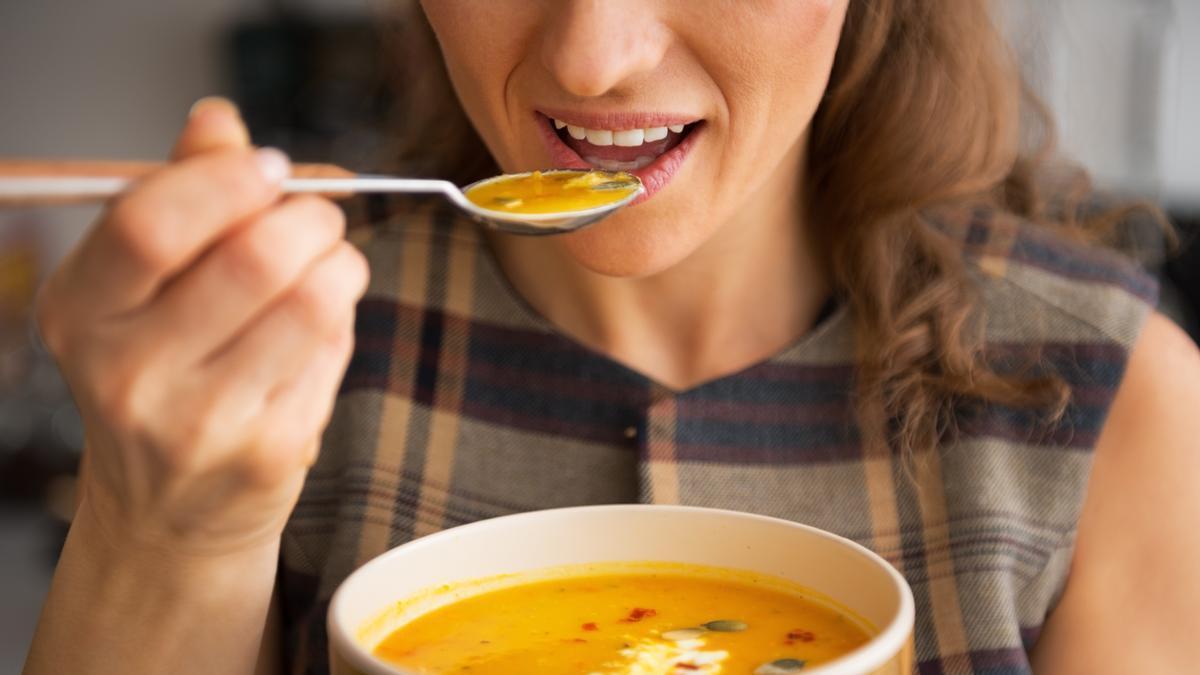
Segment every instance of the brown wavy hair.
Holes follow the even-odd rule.
[[[1040,410],[1050,422],[1062,416],[1071,392],[1057,376],[999,373],[985,357],[983,324],[977,311],[978,300],[958,246],[934,223],[933,208],[948,204],[975,204],[1055,226],[1076,239],[1105,239],[1127,210],[1082,216],[1074,206],[1090,192],[1085,173],[1075,172],[1054,192],[1057,208],[1049,207],[1043,178],[1054,144],[1053,126],[1045,109],[1023,84],[1015,60],[994,22],[987,0],[851,0],[827,93],[812,122],[805,189],[822,258],[829,260],[835,286],[850,307],[855,327],[858,413],[867,446],[906,454],[937,447],[950,433],[964,401],[983,401]],[[416,2],[399,15],[394,37],[405,87],[399,159],[405,171],[445,177],[465,184],[498,171],[458,104],[436,53],[436,42]]]

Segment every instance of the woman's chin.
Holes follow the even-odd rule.
[[[556,238],[578,264],[595,273],[611,277],[630,278],[643,278],[657,275],[675,266],[695,252],[708,236],[687,218],[658,219],[639,213],[635,208],[613,216],[584,230]]]

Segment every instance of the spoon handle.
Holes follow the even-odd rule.
[[[137,180],[154,171],[165,167],[164,163],[142,162],[68,160],[0,160],[0,208],[95,203],[102,202],[122,192]],[[327,164],[298,164],[293,166],[292,177],[283,182],[284,193],[316,193],[335,198],[345,198],[361,192],[397,192],[450,194],[458,189],[447,181],[361,176],[339,166]]]

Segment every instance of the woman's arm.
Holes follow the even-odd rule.
[[[284,666],[282,656],[283,656],[282,619],[278,593],[271,596],[271,599],[257,661],[257,665],[254,671],[255,675],[282,675]]]
[[[1094,466],[1080,520],[1074,560],[1064,595],[1048,620],[1033,653],[1035,671],[1057,675],[1112,673],[1193,673],[1200,667],[1200,376],[1200,352],[1185,334],[1161,314],[1151,316],[1131,355],[1127,372],[1095,451]]]
[[[182,556],[173,562],[169,551],[144,551],[135,556],[136,545],[111,540],[90,517],[80,489],[75,506],[77,516],[60,556],[56,574],[39,623],[38,634],[25,665],[25,673],[52,672],[154,671],[178,658],[190,660],[215,672],[241,671],[249,649],[258,651],[254,675],[280,675],[282,671],[278,598],[271,594],[264,624],[260,619],[263,589],[274,582],[276,545],[219,560],[205,560]],[[203,620],[201,607],[215,606],[214,625],[225,627],[227,635],[198,635],[195,630],[157,619],[189,604],[198,610],[189,616],[192,621]],[[219,655],[226,663],[218,664],[202,646],[215,639],[229,647]],[[180,645],[186,650],[200,650],[199,656],[156,652],[155,646]],[[80,485],[86,483],[89,465],[87,453],[82,454],[78,475]],[[98,654],[112,654],[109,665],[98,663]],[[129,626],[129,632],[105,628],[115,625]],[[147,647],[147,638],[157,635],[160,639]],[[101,644],[87,645],[89,637]],[[128,594],[125,589],[132,585],[136,589]],[[78,611],[91,606],[95,611]],[[271,579],[262,578],[269,570]]]
[[[157,672],[252,673],[262,644],[277,563],[278,541],[226,556],[199,556],[139,545],[105,529],[88,516],[86,504],[77,517],[64,548],[24,672],[28,673],[153,673]]]

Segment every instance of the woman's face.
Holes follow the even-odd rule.
[[[440,43],[452,82],[468,115],[504,172],[591,166],[632,170],[647,184],[649,198],[582,232],[553,239],[583,266],[609,276],[645,277],[666,270],[694,253],[723,229],[745,226],[743,215],[758,199],[785,199],[787,195],[763,189],[773,175],[787,179],[795,169],[810,123],[825,90],[849,0],[421,0]]]

